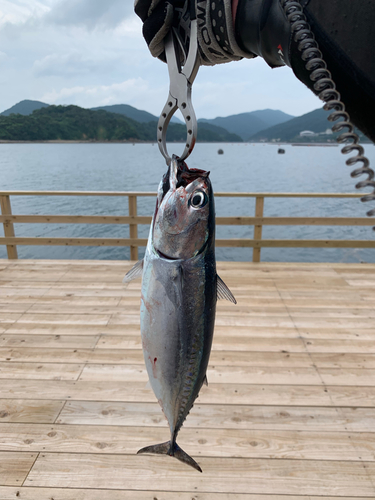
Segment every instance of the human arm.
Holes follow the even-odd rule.
[[[361,130],[375,142],[375,57],[371,54],[375,36],[373,28],[375,21],[375,2],[354,2],[350,0],[300,0],[305,15],[312,29],[321,51],[353,122]],[[285,0],[195,0],[198,18],[200,51],[202,64],[210,64],[260,56],[272,67],[287,65],[291,67],[297,78],[315,92],[306,64],[303,60],[282,7]],[[183,0],[136,0],[136,11],[143,7],[144,35],[154,56],[163,58],[163,38],[172,26],[182,27],[186,33],[186,12],[183,20]]]

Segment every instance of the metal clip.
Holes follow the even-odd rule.
[[[198,43],[197,36],[197,19],[191,20],[189,51],[182,68],[180,61],[180,48],[178,45],[178,36],[173,30],[168,34],[165,45],[165,49],[170,81],[169,95],[158,122],[157,137],[159,148],[168,165],[172,162],[167,150],[166,139],[167,130],[169,123],[175,112],[179,109],[183,115],[187,129],[187,136],[185,148],[180,158],[182,160],[186,159],[190,154],[194,148],[197,137],[197,121],[191,99],[192,85],[199,69]]]

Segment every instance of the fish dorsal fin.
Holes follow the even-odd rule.
[[[123,280],[123,284],[127,284],[131,282],[133,280],[142,277],[143,269],[143,259],[139,261],[132,267],[132,268],[125,276]]]
[[[217,298],[220,299],[227,300],[235,304],[237,304],[237,302],[235,298],[232,293],[222,279],[217,275]]]

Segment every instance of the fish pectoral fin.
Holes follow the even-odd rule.
[[[137,454],[149,453],[154,454],[163,454],[171,456],[176,458],[180,461],[192,467],[198,471],[202,473],[202,470],[195,460],[191,457],[178,446],[174,441],[173,445],[170,441],[164,443],[153,445],[140,449]]]
[[[205,375],[203,382],[202,386],[203,385],[204,385],[208,386],[208,382],[207,375]]]
[[[221,278],[217,275],[217,298],[220,299],[227,300],[235,304],[237,304],[237,302],[234,296],[230,290]]]
[[[123,279],[123,284],[125,284],[125,285],[129,283],[133,280],[142,277],[143,269],[143,259],[139,260],[125,276]]]

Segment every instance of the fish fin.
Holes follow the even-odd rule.
[[[171,447],[171,443],[172,442],[168,441],[163,443],[155,445],[148,446],[141,449],[136,453],[138,454],[150,453],[153,454],[170,454],[169,452]]]
[[[227,300],[235,304],[237,304],[237,302],[235,298],[232,293],[222,279],[217,275],[217,298]]]
[[[191,457],[175,443],[174,450],[174,454],[173,456],[182,462],[192,467],[198,471],[202,473],[202,469],[201,468],[195,460]]]
[[[125,285],[129,283],[133,280],[141,277],[143,272],[143,259],[139,260],[125,276],[123,280],[123,284],[125,284]]]
[[[152,390],[152,388],[149,380],[145,386],[145,389]]]
[[[143,448],[136,453],[139,454],[147,453],[156,454],[163,454],[171,456],[176,458],[180,461],[192,467],[198,471],[202,473],[202,470],[195,460],[191,457],[178,446],[177,443],[172,444],[170,441],[164,443],[153,445]]]
[[[208,381],[207,376],[206,374],[203,381],[203,385],[209,386],[208,385]]]

